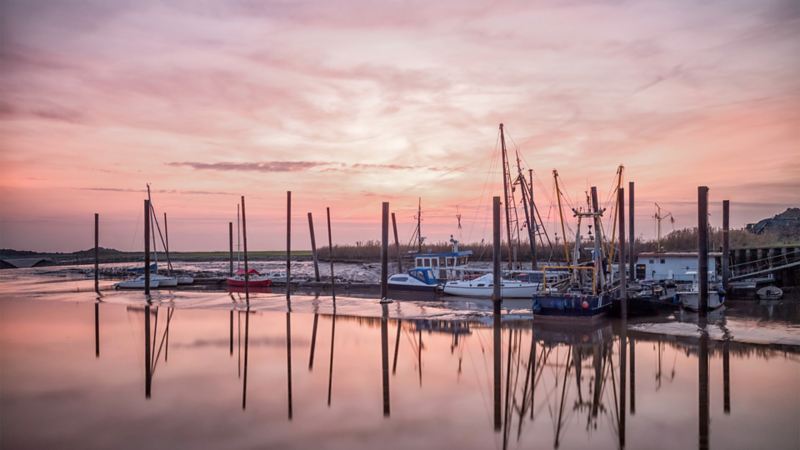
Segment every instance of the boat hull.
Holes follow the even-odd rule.
[[[393,283],[388,283],[388,288],[393,291],[398,291],[421,292],[436,292],[438,289],[438,285],[413,285]]]
[[[682,307],[685,309],[692,311],[699,311],[699,292],[678,292],[678,298]],[[724,304],[724,296],[721,296],[718,292],[712,291],[708,291],[708,309],[712,310],[718,308]]]
[[[589,318],[602,316],[609,312],[612,306],[610,298],[606,295],[570,294],[572,293],[540,293],[533,296],[533,307],[534,315],[558,317],[584,317]]]
[[[247,283],[248,287],[260,288],[272,286],[272,280],[266,278],[262,279],[258,278],[256,279],[250,279]],[[242,278],[229,278],[226,280],[229,287],[240,288],[245,288],[245,280]]]
[[[493,286],[461,286],[448,283],[443,288],[444,293],[451,295],[462,297],[485,298],[491,298],[494,290]],[[538,290],[538,283],[530,286],[503,286],[501,289],[501,298],[515,298],[530,299]]]

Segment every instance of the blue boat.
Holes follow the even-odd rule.
[[[534,314],[544,316],[581,317],[599,317],[606,314],[611,308],[612,304],[611,296],[608,292],[598,294],[584,293],[579,291],[573,292],[544,292],[533,294],[533,310]]]
[[[393,290],[434,292],[439,289],[440,284],[432,269],[428,268],[414,268],[403,274],[395,274],[388,278],[388,287]]]

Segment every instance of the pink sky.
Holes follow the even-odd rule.
[[[540,209],[546,215],[553,188],[551,170],[558,169],[569,196],[577,201],[593,183],[607,198],[618,163],[637,184],[637,235],[654,236],[654,201],[675,213],[677,229],[696,225],[696,186],[709,185],[713,226],[720,225],[720,200],[732,201],[732,225],[737,227],[800,204],[800,5],[794,0],[771,1],[679,2],[508,2],[491,6],[469,1],[415,2],[149,2],[4,2],[0,8],[0,134],[0,248],[71,251],[92,246],[92,213],[101,213],[103,246],[129,250],[141,248],[142,192],[147,181],[153,185],[157,210],[170,213],[171,247],[177,250],[215,250],[227,248],[227,221],[234,220],[238,195],[247,195],[249,243],[252,249],[280,249],[285,243],[285,190],[293,190],[295,247],[308,248],[306,212],[314,212],[318,235],[324,234],[324,206],[332,206],[335,242],[379,239],[380,201],[387,200],[399,216],[401,240],[409,239],[417,197],[423,197],[425,235],[435,242],[456,233],[456,210],[462,213],[464,242],[489,238],[489,198],[502,192],[496,154],[497,124],[503,121],[526,162],[535,170]]]

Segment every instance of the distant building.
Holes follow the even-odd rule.
[[[695,275],[686,273],[692,271],[696,273],[698,269],[698,254],[691,252],[643,252],[638,255],[636,266],[636,279],[649,281],[670,280],[692,282]],[[709,252],[708,260],[709,280],[716,281],[721,256],[721,252]]]
[[[772,233],[782,237],[792,237],[796,238],[800,237],[800,208],[788,208],[787,210],[771,218],[764,219],[756,223],[746,224],[746,230],[754,234]]]

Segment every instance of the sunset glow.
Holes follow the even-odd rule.
[[[457,232],[456,213],[463,214],[461,239],[472,243],[489,237],[490,200],[502,192],[497,126],[504,122],[512,147],[535,172],[537,198],[543,215],[554,221],[552,170],[557,168],[570,198],[580,205],[589,186],[597,185],[604,200],[610,191],[618,164],[625,165],[625,181],[636,181],[638,236],[653,237],[654,201],[675,214],[677,228],[696,226],[696,186],[710,186],[712,226],[721,225],[720,201],[730,198],[732,227],[740,227],[800,203],[800,3],[790,0],[707,3],[684,2],[506,3],[491,6],[476,2],[367,2],[348,0],[341,2],[126,2],[2,2],[0,91],[0,248],[68,251],[92,247],[92,213],[102,215],[102,246],[128,250],[141,248],[144,185],[151,182],[157,213],[169,213],[171,247],[176,250],[219,250],[227,248],[227,223],[235,220],[239,195],[247,197],[248,233],[252,249],[281,249],[285,238],[285,191],[292,190],[296,247],[308,248],[306,213],[311,211],[323,231],[326,205],[332,208],[334,240],[341,244],[380,238],[380,203],[388,200],[398,216],[401,242],[410,238],[418,197],[422,198],[427,239],[438,242]]]

